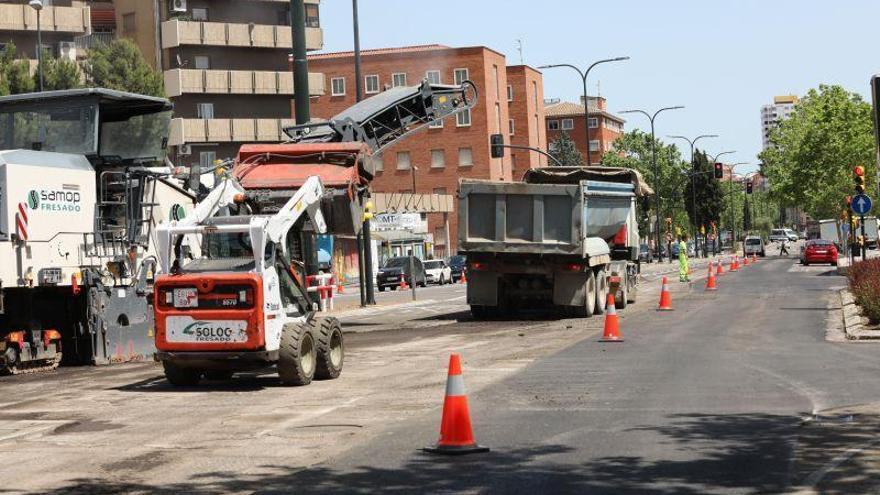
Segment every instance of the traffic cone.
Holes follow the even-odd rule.
[[[730,263],[729,270],[730,272],[734,272],[738,271],[738,267],[737,258],[735,255]]]
[[[438,454],[457,455],[484,452],[488,452],[489,448],[476,444],[473,435],[466,392],[462,375],[460,357],[458,353],[453,353],[450,357],[439,439],[435,446],[423,448],[424,451]]]
[[[720,259],[717,263],[716,273],[716,277],[719,276],[721,276],[724,272],[723,267],[723,263]]]
[[[748,266],[750,263],[749,258],[748,256],[744,256],[743,260],[743,264],[744,266]]]
[[[752,261],[752,263],[756,263],[758,262],[758,258],[756,254],[753,254]]]
[[[707,283],[706,286],[706,291],[713,291],[717,290],[716,283],[716,278],[713,269],[712,263],[709,264]]]
[[[624,340],[620,334],[618,317],[616,311],[614,294],[609,293],[607,297],[603,337],[598,341],[603,342],[623,342]]]
[[[662,284],[660,296],[660,300],[659,305],[657,309],[659,311],[671,311],[673,310],[671,302],[671,295],[668,288],[667,282],[667,278],[664,276],[662,279]]]
[[[467,282],[466,272],[467,271],[463,270],[459,282],[461,284],[466,284]]]
[[[341,275],[337,280],[336,289],[338,294],[344,294],[344,283],[343,278]]]
[[[406,278],[402,276],[400,280],[399,287],[400,290],[405,290],[409,288],[409,287],[405,279]]]

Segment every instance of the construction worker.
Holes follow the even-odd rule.
[[[679,259],[679,278],[680,282],[689,282],[689,271],[687,251],[688,234],[684,233],[680,238],[678,244],[679,251],[678,255]]]

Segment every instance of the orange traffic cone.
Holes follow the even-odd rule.
[[[750,263],[749,258],[748,256],[744,256],[743,263],[744,266],[748,266]]]
[[[457,455],[484,452],[488,452],[490,448],[477,445],[473,435],[466,392],[462,375],[460,357],[458,353],[453,353],[450,357],[439,439],[436,445],[423,449],[427,452],[441,454]]]
[[[738,267],[737,258],[735,255],[730,263],[729,272],[734,272],[738,271]]]
[[[671,311],[673,310],[671,302],[671,295],[668,289],[667,278],[664,276],[662,279],[662,284],[659,305],[657,309],[659,311]]]
[[[603,337],[598,341],[603,342],[623,342],[624,340],[620,334],[618,317],[616,311],[614,294],[609,293],[607,297],[606,308],[606,312]]]
[[[400,280],[399,289],[401,290],[405,290],[409,288],[409,287],[405,279],[406,278],[402,276]]]
[[[460,284],[466,284],[467,282],[466,272],[467,271],[463,270],[460,278],[459,281]]]
[[[712,291],[717,290],[715,272],[714,274],[712,263],[709,264],[707,283],[706,286],[706,291]]]
[[[756,263],[758,262],[758,258],[756,254],[753,254],[752,261],[752,263]]]
[[[720,276],[724,273],[723,266],[722,268],[723,263],[720,259],[717,263],[716,274],[716,276]]]

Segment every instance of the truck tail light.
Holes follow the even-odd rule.
[[[582,270],[582,265],[573,263],[571,264],[567,264],[562,267],[566,271],[574,272],[578,272]]]
[[[623,225],[618,231],[615,235],[612,241],[614,245],[621,246],[625,246],[627,238],[627,225]]]
[[[469,264],[469,269],[471,269],[475,271],[482,271],[488,269],[488,265],[487,263],[479,262],[473,262]]]

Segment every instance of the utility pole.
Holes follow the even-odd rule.
[[[682,139],[688,142],[690,146],[690,160],[692,168],[691,173],[692,199],[692,209],[694,213],[693,218],[693,228],[695,243],[697,245],[695,251],[699,252],[699,232],[698,217],[696,203],[696,184],[695,180],[696,174],[696,165],[694,161],[695,143],[702,138],[709,138],[718,137],[718,135],[712,134],[705,134],[696,137],[692,140],[684,136],[676,135],[672,135],[667,137],[678,139]]]

